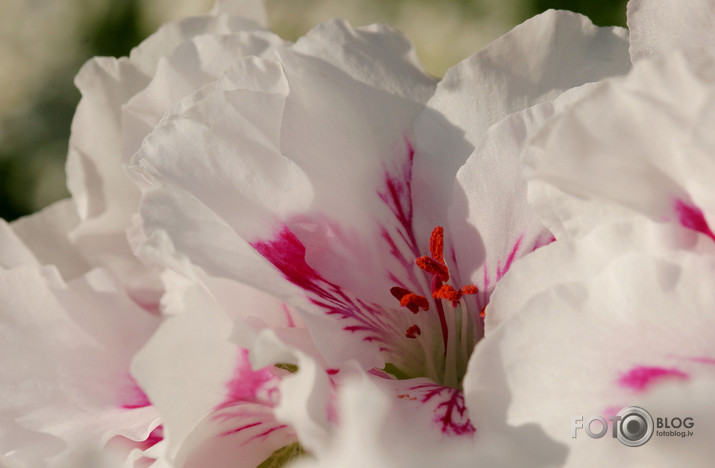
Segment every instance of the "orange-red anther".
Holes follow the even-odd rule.
[[[481,318],[484,318],[486,316],[485,312],[486,306],[482,308],[479,315],[480,315]]]
[[[437,226],[431,234],[430,239],[430,252],[433,259],[440,263],[444,264],[443,250],[444,248],[444,230],[442,226]]]
[[[443,284],[440,288],[433,292],[433,298],[438,299],[444,299],[450,301],[455,308],[463,296],[469,294],[476,294],[478,291],[477,287],[471,284],[463,287],[459,290],[454,289],[453,287],[447,284]]]
[[[430,257],[423,256],[416,259],[416,263],[418,267],[428,273],[434,275],[438,275],[442,281],[449,281],[449,271],[446,265],[438,262],[434,259]]]
[[[390,292],[396,299],[401,300],[404,295],[412,293],[408,290],[408,289],[396,286],[390,289]]]
[[[429,303],[425,297],[411,293],[406,295],[400,300],[400,304],[402,307],[406,307],[415,314],[418,313],[419,309],[425,310],[425,311],[429,309]]]
[[[419,327],[416,325],[411,325],[406,331],[405,336],[408,338],[415,338],[419,335],[421,335],[421,331]]]
[[[415,314],[419,312],[419,308],[425,311],[429,309],[429,304],[426,298],[415,294],[404,288],[398,287],[394,287],[389,290],[393,296],[399,300],[402,307],[407,307],[411,312]]]
[[[456,307],[462,295],[460,291],[458,291],[451,286],[447,284],[443,284],[440,288],[433,292],[433,298],[438,299],[444,299],[450,301],[454,307]]]

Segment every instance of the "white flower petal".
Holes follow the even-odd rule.
[[[628,25],[630,32],[630,54],[634,64],[641,59],[652,57],[676,49],[694,51],[703,48],[712,48],[715,44],[715,4],[708,0],[660,0],[655,2],[646,0],[631,0],[628,4]]]
[[[434,406],[400,400],[395,393],[378,384],[373,376],[357,374],[344,381],[339,389],[338,402],[340,421],[331,440],[316,448],[312,455],[316,458],[300,460],[296,466],[307,467],[339,467],[382,466],[428,467],[433,466],[459,466],[449,464],[449,453],[457,450],[458,445],[452,441],[443,441],[432,431],[431,424],[434,417]]]
[[[335,19],[319,25],[298,40],[293,48],[295,52],[319,58],[346,72],[353,78],[370,86],[420,102],[426,102],[434,92],[435,80],[426,75],[418,60],[413,47],[406,37],[389,26],[375,24],[355,29],[345,20]]]
[[[428,109],[416,119],[414,132],[416,140],[415,180],[430,187],[415,194],[415,204],[418,210],[433,215],[417,225],[417,232],[425,239],[434,226],[445,222],[438,216],[451,201],[454,175],[483,137],[488,128],[510,114],[553,99],[565,90],[608,77],[625,73],[630,69],[625,29],[619,28],[597,28],[585,16],[563,11],[548,11],[525,22],[448,71],[428,105]]]
[[[214,14],[192,17],[164,24],[159,29],[131,51],[129,58],[141,71],[149,77],[153,76],[160,58],[169,54],[179,45],[190,40],[195,37],[204,34],[220,35],[225,34],[231,34],[238,31],[264,31],[265,29],[251,19],[233,15],[220,12],[213,12],[219,14]]]
[[[616,457],[631,466],[669,466],[688,449],[691,464],[710,449],[706,436],[680,440],[681,450],[667,451],[668,439],[655,437],[637,451],[614,440],[593,440],[582,433],[575,439],[571,437],[571,416],[613,416],[624,406],[641,405],[655,417],[677,416],[657,412],[668,406],[668,399],[649,399],[656,389],[671,386],[670,399],[677,393],[681,401],[695,390],[684,385],[704,378],[712,382],[715,370],[712,364],[715,350],[708,333],[714,320],[709,311],[715,298],[709,284],[715,272],[715,258],[712,246],[703,243],[709,254],[672,250],[678,239],[648,221],[641,221],[645,225],[635,226],[634,232],[646,232],[645,236],[622,237],[623,225],[607,226],[574,243],[560,241],[544,249],[555,253],[552,258],[536,254],[526,258],[510,274],[517,274],[522,266],[550,270],[563,269],[537,292],[523,300],[520,307],[476,347],[465,382],[467,404],[474,419],[489,425],[493,418],[493,398],[506,401],[507,424],[515,426],[530,423],[539,424],[550,437],[570,448],[567,466],[582,466],[596,459]],[[494,295],[494,309],[504,303],[498,296],[522,294],[521,288],[505,284]],[[592,249],[598,243],[614,246],[612,253]],[[563,262],[563,256],[569,256],[573,261]]]
[[[132,364],[132,373],[146,393],[152,403],[161,413],[168,445],[167,456],[172,461],[185,439],[212,409],[222,403],[227,391],[226,384],[233,374],[237,349],[228,340],[232,324],[198,288],[188,290],[186,312],[177,314],[165,320],[148,342],[137,354]]]
[[[586,231],[606,218],[623,217],[635,212],[644,214],[656,220],[677,223],[713,237],[710,227],[715,221],[715,199],[712,195],[712,176],[715,172],[715,161],[711,156],[710,133],[715,115],[706,111],[715,93],[715,56],[701,55],[697,60],[681,55],[671,55],[651,61],[640,61],[625,79],[606,82],[595,86],[590,95],[551,122],[533,141],[533,146],[524,159],[528,167],[526,174],[531,180],[528,195],[547,226],[557,238]]]
[[[12,229],[25,245],[30,249],[38,264],[53,265],[57,267],[65,280],[70,280],[89,270],[89,266],[77,247],[73,245],[68,237],[68,232],[76,226],[79,220],[74,205],[71,200],[62,200],[33,215],[21,218],[12,223]],[[34,262],[24,261],[16,264],[31,264]],[[0,244],[6,244],[4,240]]]
[[[653,255],[680,250],[688,250],[715,254],[715,243],[691,230],[677,225],[661,225],[656,228],[644,218],[631,216],[626,220],[609,222],[592,234],[579,238],[578,249],[564,245],[559,245],[560,241],[536,251],[529,255],[518,268],[504,276],[497,287],[487,309],[485,325],[488,336],[502,323],[510,318],[516,311],[525,309],[529,300],[555,283],[586,280],[606,268],[613,258],[628,253],[640,253],[646,255]],[[543,274],[544,264],[564,265],[564,268],[549,268],[549,275]],[[501,289],[518,293],[497,294],[496,291]],[[578,265],[577,269],[570,265]]]
[[[335,421],[334,394],[330,377],[323,361],[307,354],[282,342],[272,330],[266,330],[258,338],[251,357],[255,368],[278,363],[283,363],[297,366],[297,373],[283,376],[280,385],[280,402],[274,411],[278,420],[290,425],[295,431],[302,446],[310,452],[318,452],[330,441],[332,425]]]
[[[4,219],[0,219],[0,268],[7,269],[22,265],[28,265],[39,266],[37,259],[31,250],[25,245],[12,228]]]
[[[152,290],[158,287],[154,272],[148,271],[134,258],[126,236],[140,199],[140,191],[125,173],[127,156],[122,150],[133,152],[148,130],[129,118],[122,119],[122,107],[149,85],[163,57],[171,54],[176,48],[205,34],[221,35],[247,31],[263,31],[261,27],[252,21],[225,15],[208,15],[183,20],[167,24],[132,51],[129,58],[96,58],[85,64],[75,81],[83,96],[74,117],[67,165],[68,185],[82,222],[72,231],[72,239],[94,266],[108,267],[128,282],[131,289]],[[179,79],[173,74],[171,92],[155,97],[151,106],[145,102],[140,108],[152,122],[168,111],[173,99],[177,101],[210,78],[204,76]],[[207,49],[201,57],[206,62],[210,62],[211,51]]]
[[[157,417],[129,373],[129,362],[134,353],[156,326],[156,319],[118,290],[116,282],[104,272],[96,270],[65,284],[54,269],[23,266],[0,273],[1,347],[0,354],[2,374],[0,387],[2,412],[0,432],[13,435],[3,435],[0,451],[7,460],[30,466],[41,466],[44,459],[49,463],[61,463],[87,449],[99,450],[111,436],[121,436],[140,443],[146,439]]]
[[[451,238],[453,264],[458,284],[474,283],[481,291],[477,296],[477,310],[481,310],[486,304],[493,288],[517,259],[552,241],[554,236],[544,227],[531,206],[527,205],[527,184],[521,173],[523,169],[520,159],[521,154],[533,135],[553,116],[563,111],[584,95],[594,85],[590,84],[566,91],[554,100],[512,114],[493,125],[485,132],[480,143],[457,173],[457,183],[448,213],[449,224],[447,230]]]
[[[238,57],[255,55],[261,56],[284,43],[279,37],[271,33],[262,31],[236,31],[231,34],[215,35],[203,34],[179,45],[168,55],[160,58],[150,83],[122,106],[122,123],[123,151],[125,162],[139,149],[143,140],[159,122],[161,118],[183,99],[206,84],[216,80],[233,62]]]

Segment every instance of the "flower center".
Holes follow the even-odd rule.
[[[465,285],[458,289],[448,283],[450,279],[449,269],[444,260],[444,228],[438,225],[433,231],[430,237],[430,256],[423,256],[416,259],[414,263],[430,277],[431,298],[436,310],[440,328],[443,347],[444,372],[442,380],[445,385],[457,386],[463,375],[473,343],[468,343],[468,323],[470,319],[466,307],[460,307],[463,296],[476,294],[478,290],[476,286],[472,284]],[[414,314],[430,312],[430,301],[425,297],[402,287],[396,286],[390,289],[391,294],[399,301],[401,306],[407,309]],[[406,329],[405,336],[411,339],[417,339],[423,332],[417,324],[413,324]],[[446,301],[452,305],[452,311],[446,311],[442,301]],[[450,329],[454,330],[455,336],[450,338]],[[461,356],[451,356],[452,352]],[[460,335],[459,330],[465,331]],[[460,315],[460,320],[455,319]]]

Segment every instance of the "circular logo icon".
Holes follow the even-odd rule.
[[[632,447],[636,447],[641,446],[648,442],[652,436],[654,429],[654,423],[650,414],[642,408],[634,406],[630,406],[622,409],[618,414],[621,418],[618,422],[617,439],[625,445]]]

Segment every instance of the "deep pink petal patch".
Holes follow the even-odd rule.
[[[618,381],[619,385],[633,390],[639,392],[643,392],[650,388],[653,384],[671,379],[686,380],[690,377],[688,374],[680,370],[673,368],[638,366],[625,373]]]
[[[140,387],[134,378],[130,374],[127,378],[127,385],[119,391],[120,407],[126,409],[134,409],[146,407],[152,405],[147,395]]]
[[[256,441],[264,440],[269,437],[276,437],[280,440],[290,441],[295,438],[292,429],[276,420],[271,409],[278,403],[279,397],[278,385],[280,381],[279,375],[282,371],[276,368],[266,367],[255,371],[250,364],[248,349],[240,349],[237,358],[237,365],[233,376],[226,384],[227,393],[224,401],[215,408],[210,418],[215,427],[216,435],[222,437],[232,437],[236,439],[236,448]]]
[[[288,227],[284,226],[273,239],[255,242],[251,244],[259,253],[276,267],[287,280],[304,290],[308,299],[315,305],[324,310],[326,315],[335,317],[340,320],[347,320],[343,329],[352,333],[361,332],[364,341],[371,342],[376,341],[388,346],[389,340],[385,334],[392,329],[388,314],[381,306],[364,302],[345,291],[342,287],[327,280],[306,262],[306,247]]]
[[[259,399],[272,396],[270,391],[275,387],[267,384],[272,381],[276,380],[276,376],[267,368],[256,371],[253,370],[249,360],[249,351],[246,349],[241,349],[240,354],[234,376],[226,385],[228,389],[227,403],[232,404],[238,401],[247,402],[259,401]]]
[[[702,210],[698,207],[691,204],[687,203],[677,198],[674,203],[674,210],[678,218],[680,224],[685,227],[704,234],[715,240],[715,236],[707,223]]]

